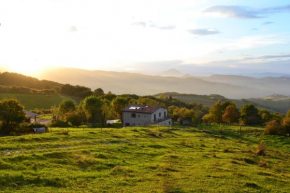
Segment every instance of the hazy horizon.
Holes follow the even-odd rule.
[[[0,1],[0,54],[0,68],[29,75],[34,75],[49,67],[67,67],[91,70],[120,71],[154,74],[171,69],[176,69],[183,73],[198,75],[223,74],[279,73],[290,74],[290,26],[286,24],[290,14],[290,4],[284,1],[261,0],[257,1],[225,0],[211,1],[207,0],[187,1],[139,1],[127,0],[122,2],[113,0],[105,1],[65,1]]]

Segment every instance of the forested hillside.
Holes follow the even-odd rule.
[[[218,101],[224,101],[228,100],[236,103],[237,107],[241,108],[241,107],[245,105],[245,104],[252,103],[259,108],[269,110],[267,111],[274,112],[278,112],[284,114],[290,109],[290,98],[286,96],[280,95],[275,95],[267,96],[263,98],[259,98],[237,99],[229,99],[223,96],[219,95],[213,95],[215,94],[208,95],[186,94],[179,93],[173,92],[166,92],[168,93],[163,93],[166,97],[170,96],[179,100],[183,102],[188,103],[192,102],[199,103],[208,107],[209,107]],[[154,96],[158,96],[161,94],[158,94]]]
[[[52,81],[44,80],[40,80],[36,78],[31,77],[16,73],[4,72],[2,73],[0,73],[0,85],[9,86],[19,86],[32,88],[39,89],[48,89],[57,88],[62,86],[62,84]]]

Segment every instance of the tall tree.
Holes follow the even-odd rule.
[[[86,118],[85,114],[84,114],[80,111],[74,111],[76,112],[71,112],[67,114],[66,115],[66,119],[72,126],[76,126],[78,127],[83,123],[85,122]]]
[[[243,124],[248,125],[257,125],[261,124],[261,117],[258,112],[258,110],[252,103],[244,105],[241,109],[241,115],[240,119]]]
[[[102,105],[102,100],[99,98],[95,96],[88,96],[90,97],[86,97],[82,103],[82,108],[85,114],[88,121],[90,121],[94,125],[99,121],[101,121]]]
[[[104,126],[105,122],[108,118],[113,118],[113,110],[109,100],[105,99],[103,99],[102,102],[102,110],[101,121],[102,127]]]
[[[94,90],[94,95],[98,97],[103,96],[105,94],[102,88],[99,88]]]
[[[125,97],[121,97],[119,96],[114,99],[113,100],[111,104],[114,110],[114,111],[118,117],[119,118],[122,120],[122,109],[124,109],[128,104],[128,99],[127,101]]]
[[[0,101],[0,120],[2,123],[2,132],[7,134],[11,132],[18,127],[20,123],[24,121],[26,118],[25,116],[24,107],[20,104],[18,100],[14,99],[4,99]]]
[[[225,110],[224,114],[222,116],[222,120],[225,122],[230,124],[237,123],[239,122],[240,114],[238,109],[234,103],[233,103],[229,105],[228,105]]]
[[[283,120],[282,124],[285,129],[286,134],[289,136],[290,136],[290,117],[285,117]]]
[[[286,117],[289,118],[290,118],[290,110],[288,110],[286,114]]]
[[[63,120],[64,120],[68,121],[66,119],[66,115],[75,111],[76,111],[76,102],[74,100],[70,99],[65,99],[67,100],[63,100],[60,104],[59,107],[58,111],[59,109],[59,118]]]
[[[220,124],[224,122],[223,121],[222,117],[225,111],[225,110],[230,103],[227,101],[226,100],[223,104],[221,101],[217,101],[216,103],[211,106],[209,112],[210,116],[206,116],[211,119],[207,119],[210,120],[214,123]]]
[[[271,121],[273,117],[270,112],[264,109],[259,109],[258,112],[261,117],[261,120],[263,124],[265,124],[270,121]]]

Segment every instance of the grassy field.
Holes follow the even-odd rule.
[[[135,192],[265,192],[289,192],[290,172],[290,137],[259,135],[261,128],[243,128],[240,135],[237,127],[222,127],[211,127],[195,128],[175,127],[171,129],[163,127],[135,127],[137,128],[113,129],[77,129],[71,128],[65,129],[53,128],[51,133],[42,134],[0,138],[0,192]],[[257,156],[256,152],[260,141],[264,141],[266,145],[266,156]]]
[[[29,94],[17,94],[1,93],[0,96],[0,100],[4,98],[10,98],[12,97],[18,99],[22,105],[24,105],[26,110],[32,110],[36,108],[43,109],[49,109],[51,106],[58,105],[60,104],[62,100],[67,99],[68,99],[68,97],[57,95],[47,95]]]

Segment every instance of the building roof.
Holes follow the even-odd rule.
[[[28,111],[25,110],[25,113],[27,117],[33,117],[40,116],[38,114]]]
[[[162,108],[163,108],[163,107],[152,105],[144,106],[146,105],[130,105],[125,108],[121,110],[124,112],[129,112],[144,113],[150,114],[154,113],[157,109]]]

